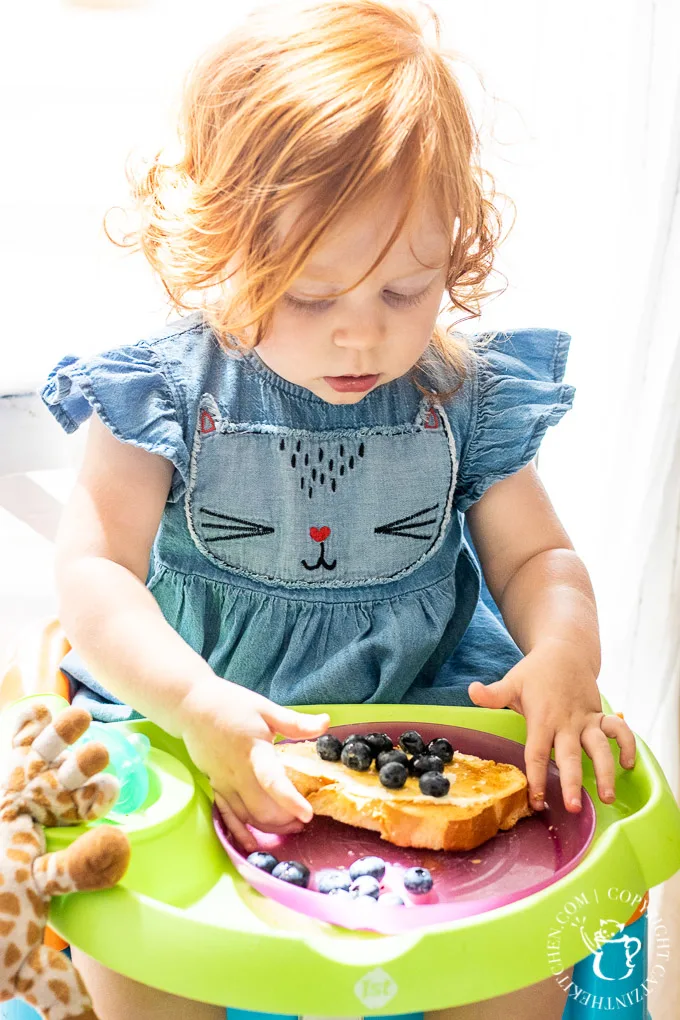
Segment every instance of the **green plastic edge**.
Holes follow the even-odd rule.
[[[72,895],[53,899],[50,923],[66,939],[115,970],[137,980],[186,997],[244,1009],[292,1014],[379,1015],[445,1008],[493,997],[538,981],[586,956],[580,934],[566,911],[572,908],[590,924],[599,922],[605,895],[608,917],[625,923],[632,913],[630,901],[606,898],[606,891],[614,888],[639,897],[648,889],[670,878],[680,867],[680,812],[662,771],[646,744],[638,738],[638,759],[634,770],[625,774],[617,766],[617,787],[626,786],[645,801],[638,810],[601,828],[589,852],[576,870],[549,888],[508,907],[450,925],[395,937],[350,932],[311,922],[306,932],[274,930],[253,923],[250,930],[228,930],[218,919],[187,916],[183,910],[122,886],[105,892]],[[526,730],[523,718],[512,712],[480,709],[370,704],[357,706],[309,706],[301,711],[329,711],[333,725],[370,721],[430,721],[479,729],[523,742]],[[205,788],[180,743],[145,721],[120,725],[148,733],[154,743],[182,759]],[[203,849],[209,872],[220,858],[220,880],[233,890],[245,885],[214,841]],[[203,789],[195,790],[193,823],[210,830],[210,802]],[[598,801],[589,759],[584,756],[584,785],[593,798],[599,820],[609,809]],[[196,860],[197,840],[186,846],[186,860]],[[47,830],[49,847],[53,832],[62,844],[64,830]]]

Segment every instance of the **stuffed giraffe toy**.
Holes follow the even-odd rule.
[[[47,1020],[96,1020],[90,997],[68,956],[42,943],[52,895],[113,887],[123,876],[130,860],[128,836],[112,825],[100,825],[79,836],[68,848],[47,854],[43,826],[72,825],[104,816],[118,797],[119,785],[114,775],[100,774],[110,760],[105,745],[92,742],[71,751],[70,745],[86,731],[92,719],[86,711],[70,706],[53,719],[44,704],[27,705],[15,720],[12,747],[5,760],[0,785],[0,1003],[20,996]]]

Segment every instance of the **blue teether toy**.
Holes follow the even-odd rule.
[[[149,779],[145,761],[149,752],[150,744],[148,737],[141,733],[125,734],[113,726],[92,721],[86,733],[73,745],[78,746],[94,741],[103,743],[109,752],[110,762],[104,771],[113,774],[119,781],[121,788],[120,794],[111,813],[115,814],[128,815],[139,809],[147,799],[149,790]]]

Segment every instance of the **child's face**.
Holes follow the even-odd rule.
[[[358,403],[369,391],[407,373],[428,347],[445,287],[450,241],[430,202],[414,207],[410,219],[381,264],[357,288],[339,297],[323,301],[317,296],[351,285],[372,264],[389,237],[400,211],[398,196],[364,208],[339,221],[274,309],[271,328],[256,350],[264,362],[282,378],[306,388],[332,405]],[[280,218],[279,231],[285,234],[294,223],[298,211],[292,202]],[[409,249],[409,241],[421,262],[438,268],[424,269]]]

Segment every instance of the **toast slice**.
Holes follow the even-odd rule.
[[[308,799],[315,814],[328,816],[340,822],[378,832],[383,839],[398,846],[450,851],[474,849],[503,830],[511,829],[520,819],[533,814],[529,805],[527,779],[523,772],[513,765],[486,760],[456,751],[452,762],[445,766],[444,773],[451,782],[449,794],[438,798],[421,794],[417,778],[409,777],[402,789],[388,789],[382,786],[374,765],[366,772],[352,771],[341,763],[322,760],[318,755],[314,741],[277,743],[276,750],[281,756],[288,776],[300,793]]]

